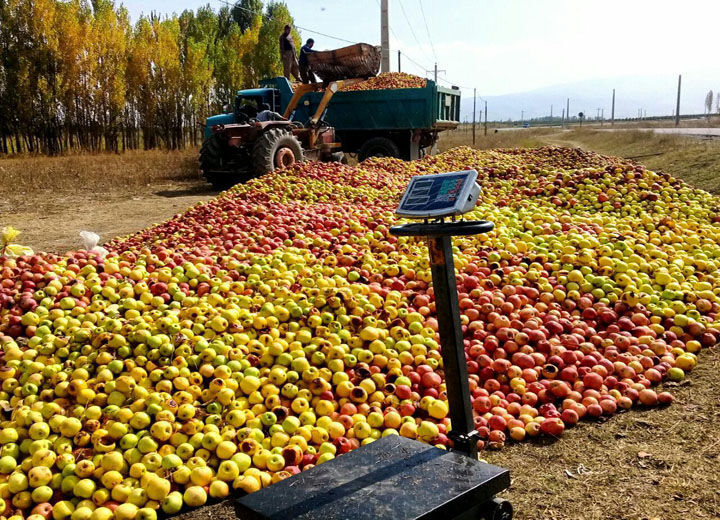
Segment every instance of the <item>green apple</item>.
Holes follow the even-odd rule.
[[[171,515],[178,513],[182,509],[183,505],[183,496],[179,491],[174,491],[169,494],[162,502],[161,507],[166,514]]]
[[[0,473],[5,474],[9,474],[13,472],[17,466],[17,462],[15,458],[10,456],[2,456],[0,459]]]

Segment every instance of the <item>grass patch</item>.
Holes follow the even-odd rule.
[[[483,149],[506,148],[522,148],[537,147],[547,145],[541,138],[554,133],[558,131],[553,128],[545,128],[514,130],[505,131],[501,130],[496,133],[494,129],[489,129],[487,136],[483,135],[483,130],[482,126],[478,126],[476,133],[476,143],[474,148]],[[444,132],[440,134],[438,145],[440,152],[459,146],[472,146],[472,133],[468,128],[464,126],[457,130]]]
[[[74,191],[78,190],[89,191],[136,188],[147,184],[164,180],[186,180],[199,177],[196,147],[180,151],[129,151],[122,154],[105,153],[101,154],[66,155],[53,157],[41,156],[14,156],[10,158],[0,159],[0,197],[5,197],[17,193],[47,192],[51,190]]]

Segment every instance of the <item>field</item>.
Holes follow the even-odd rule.
[[[148,151],[119,154],[71,155],[60,157],[19,157],[0,160],[0,224],[14,226],[22,231],[22,241],[35,249],[62,252],[80,247],[79,232],[85,230],[97,232],[104,242],[116,236],[131,233],[157,222],[161,222],[196,202],[208,199],[216,194],[204,183],[200,181],[197,166],[197,150],[189,149],[181,152]]]
[[[642,519],[693,517],[716,518],[720,513],[720,498],[715,483],[720,467],[720,447],[714,427],[720,419],[720,403],[717,398],[715,376],[720,368],[716,350],[700,354],[700,363],[688,379],[680,383],[666,383],[664,387],[672,391],[676,400],[671,407],[629,411],[597,422],[585,423],[565,432],[561,439],[544,436],[535,441],[508,445],[500,451],[485,451],[482,456],[488,461],[512,469],[513,487],[505,495],[516,507],[517,517],[530,519],[613,518]],[[78,248],[77,232],[84,229],[100,232],[105,239],[134,232],[170,217],[194,203],[209,200],[214,196],[197,177],[194,150],[176,154],[159,153],[0,160],[0,186],[12,186],[0,210],[0,225],[13,224],[24,232],[19,242],[37,248],[59,251]],[[697,142],[636,132],[609,134],[585,129],[561,133],[549,128],[515,132],[501,132],[478,139],[481,149],[545,146],[549,145],[578,146],[604,153],[635,158],[652,169],[662,170],[716,193],[720,191],[714,176],[718,169],[717,148],[713,142]],[[441,150],[467,143],[468,134],[458,132],[442,140]],[[232,508],[220,506],[220,515],[232,518]],[[185,517],[199,517],[191,512]]]

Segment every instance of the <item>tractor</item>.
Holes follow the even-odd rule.
[[[326,86],[319,84],[298,85],[282,116],[277,115],[268,121],[258,121],[255,116],[258,108],[265,104],[273,108],[279,105],[275,91],[269,88],[252,89],[239,92],[232,112],[208,119],[209,131],[200,151],[200,165],[206,179],[217,188],[222,189],[303,160],[315,160],[324,162],[344,161],[340,143],[336,141],[334,128],[322,120],[322,116],[332,96],[341,86],[363,80],[352,79],[334,82]],[[307,92],[325,91],[321,102],[313,116],[306,122],[292,121],[292,115],[300,100]],[[235,122],[212,124],[214,120],[228,116]]]

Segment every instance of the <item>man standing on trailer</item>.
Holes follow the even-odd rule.
[[[314,40],[310,37],[304,46],[301,47],[299,61],[299,69],[301,78],[303,83],[315,83],[315,76],[309,65],[308,54],[315,52],[312,48],[314,45]]]
[[[296,81],[300,81],[297,57],[293,39],[291,33],[291,25],[285,25],[283,33],[279,37],[280,50],[283,66],[284,76],[289,80],[291,80],[291,75],[295,77]]]

